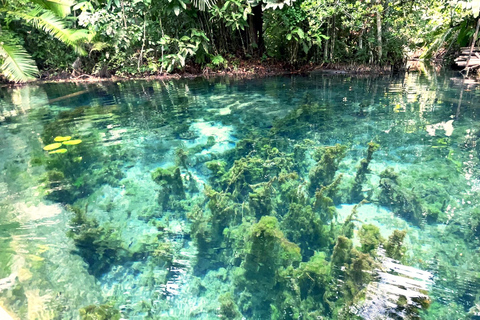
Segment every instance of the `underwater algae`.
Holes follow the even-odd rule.
[[[45,106],[29,113],[30,122],[39,120],[34,137],[19,117],[13,131],[7,123],[1,123],[2,174],[0,183],[8,195],[0,201],[0,212],[8,222],[0,225],[0,279],[14,279],[0,289],[0,305],[13,315],[27,319],[219,319],[431,319],[474,318],[478,305],[479,275],[477,252],[479,231],[478,192],[476,178],[478,157],[473,114],[453,121],[454,133],[432,125],[451,115],[447,105],[428,106],[451,92],[435,91],[438,98],[432,98],[432,82],[414,78],[405,79],[406,93],[389,94],[387,82],[371,79],[317,77],[314,84],[303,78],[264,80],[288,83],[280,94],[253,82],[133,82],[92,86],[91,101],[71,99],[72,108]],[[27,153],[5,154],[11,144],[25,145]],[[417,89],[416,100],[410,100],[413,83]],[[61,145],[48,151],[42,148],[55,142]],[[38,246],[26,246],[30,238],[37,239]],[[363,89],[335,90],[334,86]],[[246,91],[250,101],[241,102]],[[49,153],[64,148],[66,153]]]

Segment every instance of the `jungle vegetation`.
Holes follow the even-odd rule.
[[[244,60],[277,63],[293,68],[307,64],[340,63],[402,67],[408,54],[422,51],[422,58],[432,58],[440,51],[452,51],[471,43],[479,15],[480,1],[476,0],[269,0],[89,0],[0,0],[0,71],[4,79],[17,82],[27,81],[36,77],[43,71],[58,72],[80,71],[87,74],[103,76],[114,73],[121,75],[139,75],[177,72],[185,70],[199,73],[203,70],[236,70]]]

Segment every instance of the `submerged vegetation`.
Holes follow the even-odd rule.
[[[212,71],[237,71],[261,65],[270,66],[274,64],[292,68],[308,64],[343,63],[358,65],[387,66],[395,70],[405,67],[406,57],[416,52],[428,59],[446,51],[453,52],[470,44],[479,14],[478,0],[447,1],[443,0],[397,1],[375,0],[358,1],[308,0],[253,1],[227,0],[156,0],[110,1],[93,0],[83,1],[57,0],[1,0],[0,5],[0,72],[7,80],[19,82],[31,79],[41,73],[66,76],[69,72],[75,77],[83,75],[109,76],[113,74],[124,76],[179,72],[208,73]]]
[[[477,111],[455,120],[455,131],[447,133],[440,124],[453,112],[446,92],[433,97],[437,107],[429,109],[410,96],[403,101],[386,89],[372,98],[363,96],[362,79],[342,78],[334,85],[343,89],[340,96],[323,96],[318,87],[324,78],[314,79],[313,91],[294,97],[296,90],[312,80],[293,78],[301,83],[287,86],[287,78],[261,83],[276,90],[248,93],[257,100],[244,103],[245,93],[232,84],[219,82],[119,83],[102,92],[100,100],[77,98],[75,108],[61,104],[37,107],[24,120],[30,124],[38,119],[35,131],[23,129],[15,117],[2,118],[3,144],[29,143],[28,152],[8,153],[0,183],[8,189],[8,199],[0,201],[0,213],[20,210],[9,203],[26,194],[36,199],[31,219],[5,214],[7,221],[20,221],[45,232],[34,239],[55,238],[55,242],[24,255],[20,224],[0,225],[0,273],[0,304],[25,319],[42,317],[44,309],[51,318],[110,319],[132,318],[199,319],[370,319],[376,316],[411,319],[433,319],[468,316],[480,304],[477,255],[480,220],[478,193],[466,176],[478,173],[476,134],[471,131]],[[43,288],[59,284],[62,294],[55,296]],[[13,249],[21,267],[9,263]],[[465,93],[465,99],[476,99],[474,90]],[[429,125],[439,127],[432,137]],[[469,271],[459,276],[459,266]],[[421,117],[414,108],[424,108]],[[44,211],[37,203],[47,203]]]

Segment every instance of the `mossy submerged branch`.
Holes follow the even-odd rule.
[[[363,289],[373,278],[370,274],[376,265],[376,250],[380,245],[391,246],[392,256],[399,256],[403,250],[398,235],[385,245],[374,226],[362,226],[359,233],[361,248],[353,248],[352,241],[354,237],[356,206],[342,227],[337,223],[334,199],[340,198],[339,193],[349,188],[342,188],[343,175],[337,173],[341,160],[346,156],[346,147],[341,145],[321,148],[317,155],[317,162],[309,171],[294,165],[294,147],[282,141],[286,150],[269,145],[264,138],[238,143],[240,150],[234,150],[230,154],[244,154],[240,157],[233,156],[227,161],[196,162],[198,166],[203,166],[212,172],[203,194],[187,190],[181,171],[199,169],[189,165],[182,152],[177,163],[183,167],[160,168],[152,172],[152,178],[160,187],[159,203],[164,213],[177,212],[176,203],[184,201],[191,222],[189,237],[194,240],[198,251],[195,268],[197,276],[219,268],[228,269],[226,277],[233,283],[234,293],[220,301],[222,314],[236,317],[240,314],[282,318],[284,314],[293,315],[308,314],[313,316],[338,314],[347,305],[360,297]],[[94,231],[89,243],[95,247],[108,237],[108,228],[84,217],[77,223]],[[159,237],[157,242],[148,251],[148,256],[164,261],[173,255],[173,249]],[[345,284],[334,289],[332,282],[340,274],[345,280]],[[123,263],[121,249],[118,258],[113,258],[112,263]],[[53,171],[50,176],[58,180],[62,176]],[[367,159],[371,160],[373,152],[367,152]],[[105,247],[115,243],[112,237],[112,242],[106,242]],[[154,215],[150,220],[159,220]],[[77,240],[78,248],[83,245]],[[188,154],[189,159],[196,154]]]

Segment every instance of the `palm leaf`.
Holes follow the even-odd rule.
[[[214,3],[215,5],[216,1],[217,0],[193,0],[193,5],[201,11],[205,11],[205,5],[209,8],[211,8]]]
[[[5,45],[0,42],[0,55],[3,59],[3,63],[0,67],[0,71],[8,80],[16,82],[23,82],[34,79],[38,72],[35,62],[25,50],[24,48],[18,45]]]
[[[16,11],[14,14],[18,17],[33,25],[35,28],[43,30],[63,42],[75,48],[76,52],[82,55],[86,55],[85,50],[80,45],[81,40],[87,39],[88,34],[86,30],[72,30],[67,28],[62,20],[54,14],[52,12],[43,10],[37,8],[27,12]]]
[[[64,17],[71,13],[70,9],[71,7],[74,3],[75,2],[71,0],[31,0],[31,2],[35,3],[43,8],[53,12],[57,15],[61,17]]]

